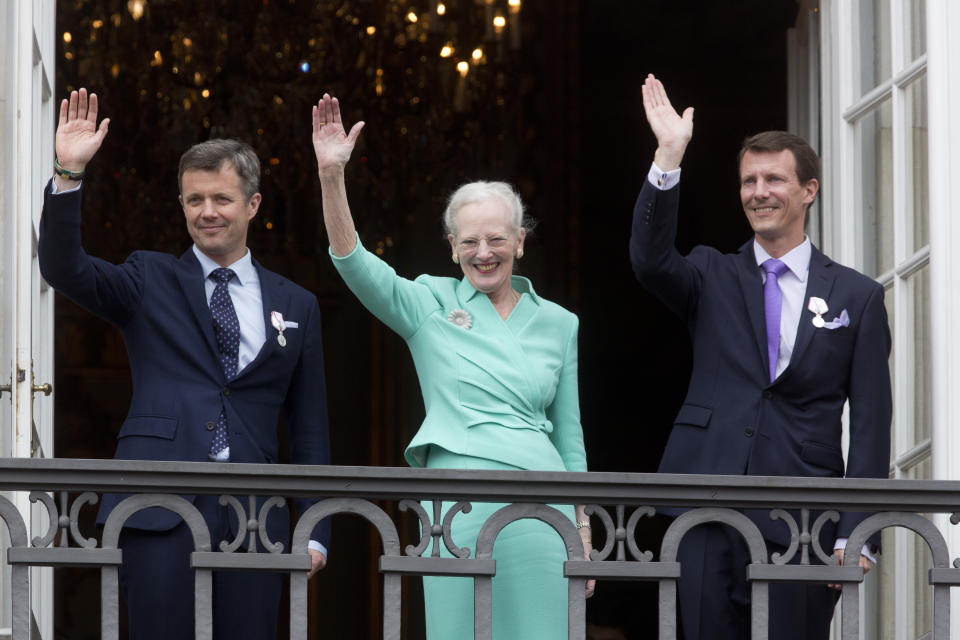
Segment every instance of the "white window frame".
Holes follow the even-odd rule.
[[[863,234],[858,233],[860,188],[857,178],[856,120],[886,99],[893,114],[894,268],[878,276],[878,281],[897,287],[893,321],[895,328],[895,424],[906,425],[913,420],[914,403],[912,377],[915,355],[913,343],[913,303],[908,277],[929,264],[931,361],[930,380],[932,395],[930,439],[907,447],[903,428],[896,431],[891,476],[898,477],[924,459],[932,461],[932,478],[960,480],[960,436],[956,424],[960,414],[960,257],[956,257],[960,234],[954,195],[960,185],[960,39],[960,3],[950,0],[926,0],[926,55],[911,61],[903,24],[908,6],[906,0],[891,0],[891,79],[860,97],[857,2],[853,0],[824,0],[810,11],[821,13],[820,51],[820,55],[822,107],[821,137],[825,182],[821,236],[824,250],[839,262],[858,268],[864,264]],[[912,172],[908,131],[905,88],[925,73],[927,90],[929,245],[913,252],[912,227],[904,213],[912,206]],[[905,610],[907,583],[903,581],[897,585],[896,637],[907,638],[913,613]],[[960,551],[960,533],[946,515],[934,517],[954,556]],[[907,575],[906,531],[897,534],[897,575]],[[950,637],[960,637],[960,620],[953,615]],[[960,592],[951,593],[953,611],[960,610]],[[861,612],[877,605],[868,598]],[[868,639],[877,634],[861,625]]]
[[[933,475],[935,479],[960,480],[960,434],[957,429],[960,418],[960,257],[957,253],[960,242],[960,222],[957,218],[956,195],[960,182],[960,37],[960,4],[954,0],[927,0],[927,33],[929,128],[929,192],[931,249],[931,338],[934,345],[932,363],[932,449]],[[936,518],[939,529],[945,534],[952,558],[960,554],[960,530],[949,522],[948,514]],[[950,638],[960,638],[960,616],[952,615]],[[960,612],[960,590],[951,589],[951,610]]]

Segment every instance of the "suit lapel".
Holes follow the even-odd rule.
[[[753,239],[740,247],[740,255],[736,263],[737,273],[746,309],[755,337],[755,344],[763,364],[763,371],[769,371],[769,358],[767,348],[766,329],[764,311],[763,292],[763,282],[753,249]]]
[[[213,329],[212,317],[207,300],[202,273],[202,269],[192,249],[188,249],[181,257],[176,272],[181,288],[199,326],[201,333],[210,349],[218,370],[222,373],[222,368],[219,363],[219,354]]]
[[[263,319],[266,339],[257,356],[243,370],[239,372],[238,377],[248,374],[268,358],[279,345],[277,338],[278,332],[272,325],[270,316],[272,311],[289,312],[289,300],[283,280],[261,266],[257,261],[253,259],[253,264],[257,271],[260,282]]]
[[[807,286],[803,303],[798,331],[790,361],[788,366],[781,377],[785,376],[801,362],[804,352],[811,342],[815,328],[812,323],[812,312],[807,310],[807,302],[812,297],[818,297],[824,300],[828,300],[836,277],[836,270],[832,269],[832,261],[814,247],[812,247]]]

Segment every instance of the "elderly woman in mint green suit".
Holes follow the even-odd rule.
[[[527,278],[512,275],[514,260],[523,256],[523,205],[509,184],[480,182],[464,185],[453,194],[444,215],[453,261],[461,266],[464,279],[423,275],[412,281],[398,276],[393,269],[360,244],[347,202],[343,171],[364,123],[359,122],[346,134],[337,100],[326,94],[313,110],[313,138],[323,196],[323,213],[334,264],[352,292],[377,317],[406,340],[415,361],[427,414],[404,455],[413,467],[583,471],[587,470],[579,412],[577,373],[577,316],[538,296]],[[523,519],[504,528],[493,548],[498,570],[493,582],[493,638],[554,639],[567,637],[567,585],[561,569],[567,553],[558,534],[542,522]],[[439,640],[473,638],[473,583],[468,578],[428,577],[424,579],[428,639]],[[475,550],[477,534],[485,519],[503,504],[475,504],[470,514],[459,513],[453,520],[453,541]],[[587,553],[591,550],[589,522],[581,507],[561,507],[576,521]]]

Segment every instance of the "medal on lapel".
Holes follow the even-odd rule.
[[[271,311],[271,322],[274,328],[278,330],[277,342],[281,347],[285,347],[287,343],[286,339],[283,333],[286,327],[282,314],[277,311]]]
[[[825,324],[822,314],[826,313],[828,309],[827,303],[822,298],[811,296],[808,303],[808,310],[815,314],[812,320],[813,327],[822,328]]]

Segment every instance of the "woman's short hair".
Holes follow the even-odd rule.
[[[518,235],[521,229],[531,230],[533,226],[532,221],[524,215],[524,206],[518,193],[508,183],[493,181],[476,181],[459,186],[449,197],[443,217],[444,230],[447,234],[456,236],[456,214],[464,205],[481,203],[493,199],[499,199],[506,205],[511,218],[511,223]]]
[[[187,170],[219,171],[225,162],[229,162],[238,174],[245,197],[248,201],[259,190],[260,170],[260,163],[253,149],[247,143],[234,139],[221,139],[217,138],[193,145],[181,156],[178,177],[178,188],[182,195],[182,177]]]

